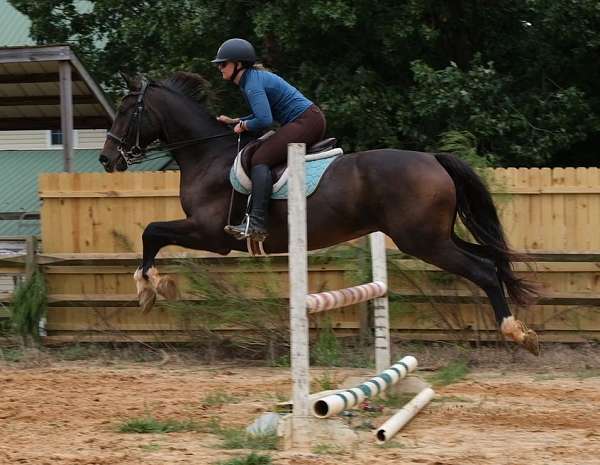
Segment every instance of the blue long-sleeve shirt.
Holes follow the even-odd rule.
[[[313,103],[305,97],[298,90],[276,74],[267,71],[250,68],[244,72],[239,85],[251,109],[252,114],[241,119],[245,121],[247,129],[255,131],[269,127],[275,121],[283,125],[295,120],[299,116]]]

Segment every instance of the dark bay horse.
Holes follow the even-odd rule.
[[[504,290],[518,304],[531,303],[535,297],[534,289],[514,274],[511,265],[512,253],[507,244],[491,195],[478,175],[464,162],[451,154],[434,154],[392,149],[381,149],[342,155],[328,167],[316,192],[307,199],[307,229],[309,250],[327,247],[380,230],[392,239],[399,250],[471,281],[481,288],[489,297],[502,333],[535,354],[539,353],[538,335],[512,316]],[[140,304],[145,311],[152,307],[157,292],[168,298],[175,298],[174,281],[159,276],[153,262],[161,247],[173,245],[225,254],[233,250],[246,251],[246,242],[236,240],[223,231],[228,219],[231,190],[228,175],[237,151],[237,138],[229,128],[218,122],[207,110],[202,96],[205,82],[200,76],[188,73],[177,73],[169,79],[162,81],[128,80],[129,94],[124,97],[100,156],[100,161],[108,172],[125,170],[128,164],[142,159],[149,144],[158,139],[169,147],[180,168],[180,200],[186,219],[150,223],[143,232],[143,263],[135,274]],[[288,248],[287,201],[271,200],[269,235],[263,246],[267,253],[286,253]],[[454,234],[454,225],[457,214],[479,244],[463,241]]]

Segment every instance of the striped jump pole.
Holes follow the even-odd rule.
[[[354,407],[366,399],[369,399],[380,394],[406,376],[417,368],[417,361],[415,357],[411,356],[405,356],[389,368],[378,375],[351,389],[346,390],[330,395],[318,400],[313,405],[313,415],[319,418],[326,418],[338,414],[343,411]]]
[[[366,284],[342,289],[311,294],[306,295],[306,304],[308,311],[312,314],[347,306],[362,302],[386,295],[387,291],[387,284],[384,282],[373,282]]]

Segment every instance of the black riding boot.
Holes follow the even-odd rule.
[[[271,170],[269,166],[265,164],[260,164],[252,168],[251,173],[252,187],[251,208],[250,213],[241,224],[236,226],[227,225],[224,231],[240,240],[250,237],[252,239],[260,242],[265,240],[267,236],[268,212],[269,201],[273,186]]]

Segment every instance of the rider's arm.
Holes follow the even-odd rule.
[[[268,127],[273,124],[273,118],[269,102],[264,88],[257,86],[246,89],[246,96],[253,113],[248,119],[242,118],[245,122],[245,127],[251,131],[257,131]]]

